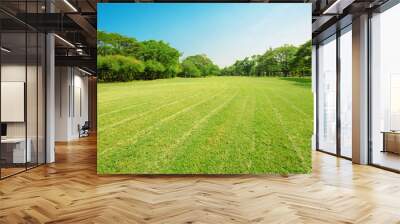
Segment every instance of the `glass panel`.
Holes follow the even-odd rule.
[[[319,65],[318,78],[318,90],[319,94],[318,98],[319,114],[318,130],[319,132],[319,149],[325,151],[332,153],[336,153],[336,42],[335,35],[328,40],[320,45],[318,51],[318,61]]]
[[[372,110],[371,114],[372,128],[372,163],[393,169],[400,170],[400,84],[400,66],[398,54],[400,51],[400,42],[399,44],[400,34],[397,29],[400,18],[400,5],[397,5],[392,8],[380,14],[375,15],[372,19],[372,61],[371,98]]]
[[[28,53],[27,58],[28,59],[27,66],[27,93],[26,97],[27,109],[27,134],[28,150],[30,147],[30,159],[27,164],[28,168],[33,167],[37,165],[38,152],[38,143],[37,139],[38,125],[38,109],[37,105],[38,91],[37,85],[38,77],[38,70],[37,66],[38,62],[38,48],[37,50],[38,42],[38,36],[36,32],[30,32],[26,34],[28,39],[27,44]]]
[[[341,131],[341,155],[347,157],[352,158],[352,37],[351,26],[344,31],[340,38],[340,70],[341,68],[340,76],[340,109]]]
[[[45,35],[34,30],[22,22],[12,18],[0,11],[1,48],[2,46],[0,63],[1,67],[1,104],[2,140],[0,146],[0,177],[3,178],[10,175],[45,162],[45,76],[44,72],[45,58]],[[18,16],[23,19],[23,13],[43,13],[45,10],[45,0],[36,1],[0,1],[0,7]]]
[[[38,36],[39,40],[38,51],[38,59],[39,57],[38,66],[38,163],[41,164],[45,163],[45,68],[44,70],[45,64],[45,56],[46,58],[45,49],[45,35],[40,33]]]
[[[27,96],[26,102],[27,106],[27,137],[28,149],[30,148],[31,153],[30,154],[31,157],[29,162],[27,163],[27,167],[29,168],[37,166],[38,162],[38,96],[38,65],[39,61],[38,54],[39,37],[36,30],[27,30],[27,92],[26,96]],[[33,1],[31,2],[27,2],[26,13],[39,13],[39,5],[37,1]],[[39,17],[33,17],[33,20],[37,19]],[[38,21],[30,21],[36,24]]]
[[[26,78],[27,70],[26,63],[26,33],[19,32],[21,33],[2,33],[1,38],[2,48],[8,50],[1,50],[2,57],[1,58],[1,108],[2,136],[1,145],[2,177],[8,176],[25,170],[26,161],[30,162],[31,157],[30,144],[26,144],[26,129],[25,108]]]

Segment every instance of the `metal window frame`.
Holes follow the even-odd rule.
[[[341,151],[341,119],[340,114],[341,110],[340,105],[341,101],[340,96],[341,91],[340,87],[341,77],[341,69],[340,40],[341,36],[345,33],[344,30],[349,29],[347,28],[353,24],[350,23],[341,28],[338,24],[335,24],[336,28],[336,32],[330,35],[319,41],[316,45],[316,80],[316,125],[316,151],[322,152],[331,155],[348,160],[352,161],[352,158],[342,155]],[[319,63],[320,61],[318,52],[320,47],[320,44],[325,41],[332,37],[332,35],[336,37],[330,41],[336,41],[336,59],[335,64],[336,62],[336,152],[334,153],[324,150],[319,147],[319,113],[320,108],[319,107],[319,93],[320,95],[319,88]]]
[[[373,32],[372,23],[372,19],[374,18],[373,13],[383,13],[388,10],[397,5],[400,4],[400,0],[389,0],[383,4],[379,7],[372,10],[368,11],[368,17],[367,44],[368,48],[367,61],[368,66],[367,73],[367,78],[368,86],[367,93],[368,91],[367,100],[367,108],[368,106],[367,116],[368,122],[367,126],[368,138],[367,136],[368,142],[368,152],[367,161],[368,165],[375,167],[392,172],[396,173],[400,173],[400,169],[396,169],[386,166],[379,164],[373,163],[373,149],[372,126],[372,115],[373,117],[372,108],[373,103],[372,98],[373,89],[372,86],[372,59],[373,55],[372,46],[372,30]]]
[[[367,126],[368,136],[367,140],[368,142],[368,158],[367,165],[379,168],[385,170],[397,173],[400,173],[400,170],[399,170],[373,163],[372,120],[372,91],[373,93],[372,84],[372,26],[371,21],[373,17],[373,13],[382,13],[398,4],[400,4],[400,0],[388,0],[383,4],[376,8],[371,9],[367,11],[368,15],[367,45],[368,49],[367,60],[367,67],[368,65],[367,73],[368,91],[367,99],[368,105],[368,112],[367,110],[368,122]],[[316,89],[317,87],[316,96],[316,151],[322,152],[331,155],[349,160],[353,159],[342,155],[340,145],[336,142],[337,147],[336,154],[329,152],[323,150],[319,148],[319,102],[318,104],[319,96],[319,62],[318,51],[320,43],[326,40],[336,34],[332,34],[320,40],[316,44]],[[336,92],[337,102],[337,106],[336,111],[341,111],[338,108],[338,104],[340,108],[340,98],[338,101],[338,97],[340,97],[340,92]],[[338,121],[340,121],[340,117],[337,117],[336,122],[337,122],[337,126],[340,130],[337,130],[337,138],[341,131],[340,122],[338,125]],[[339,39],[342,34],[336,36],[337,46],[340,41]],[[351,23],[340,29],[340,32],[348,27]],[[338,58],[340,63],[340,58],[339,51],[336,52]],[[337,112],[336,116],[341,114]],[[335,84],[340,84],[337,79],[337,83]],[[340,86],[338,89],[340,90]],[[338,70],[337,73],[338,76]],[[340,73],[339,76],[340,79]]]

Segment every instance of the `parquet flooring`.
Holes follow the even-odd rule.
[[[313,151],[313,164],[314,170],[311,175],[279,176],[268,175],[256,176],[247,175],[231,176],[122,176],[97,176],[96,171],[96,137],[90,137],[67,144],[56,144],[56,163],[43,166],[4,180],[0,181],[0,223],[374,223],[400,223],[400,175],[368,166],[352,165],[350,161]]]

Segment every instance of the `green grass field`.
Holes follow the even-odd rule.
[[[103,174],[225,174],[306,173],[311,171],[311,139],[313,124],[313,102],[310,79],[294,78],[211,77],[207,78],[180,78],[149,81],[137,81],[122,83],[98,83],[98,173]]]

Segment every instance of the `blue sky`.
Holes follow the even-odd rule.
[[[287,43],[297,45],[301,44],[311,39],[311,4],[270,4],[258,3],[248,4],[244,3],[236,4],[219,4],[211,3],[205,4],[193,3],[189,4],[177,3],[173,4],[141,3],[132,4],[126,3],[98,3],[98,29],[103,31],[119,33],[126,36],[133,37],[141,41],[152,39],[166,41],[173,47],[182,52],[184,57],[196,54],[206,54],[217,64],[222,67],[230,65],[239,59],[256,54],[262,54],[268,47],[277,47]]]

